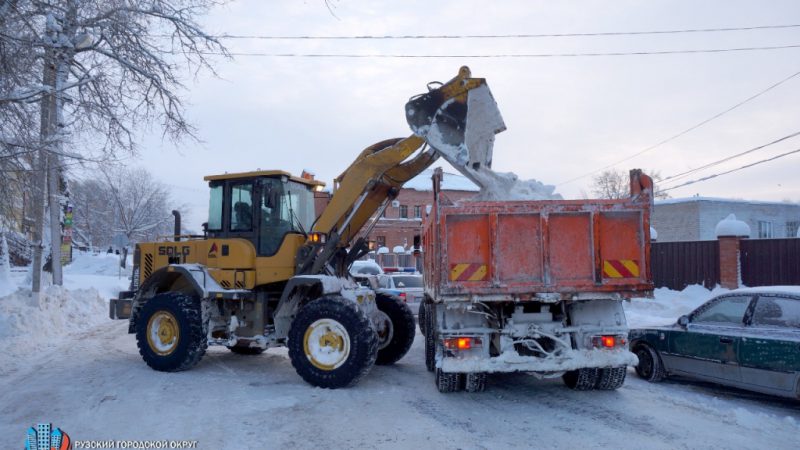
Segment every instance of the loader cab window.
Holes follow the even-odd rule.
[[[253,185],[250,183],[242,183],[240,184],[235,184],[231,186],[230,219],[230,231],[248,231],[252,230],[253,218]]]
[[[260,203],[259,254],[266,256],[275,254],[280,247],[286,234],[291,233],[303,234],[309,231],[314,219],[314,209],[313,192],[305,185],[292,181],[275,178],[264,178],[262,186]]]
[[[209,213],[207,229],[210,231],[218,231],[222,230],[223,214],[223,201],[224,185],[220,184],[215,186],[211,186],[210,191]]]

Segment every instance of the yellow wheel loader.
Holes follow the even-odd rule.
[[[315,387],[338,388],[352,385],[375,364],[392,364],[404,356],[414,339],[415,327],[412,311],[398,299],[358,285],[348,276],[349,265],[369,252],[367,242],[358,236],[373,215],[380,215],[405,183],[433,163],[443,153],[424,144],[434,133],[439,146],[447,146],[447,160],[457,160],[455,153],[464,154],[463,164],[489,163],[490,151],[470,148],[470,140],[476,140],[470,122],[502,123],[484,79],[471,78],[469,69],[463,66],[455,78],[408,101],[405,114],[414,134],[408,137],[383,141],[366,148],[334,182],[333,196],[324,211],[315,218],[314,193],[323,183],[276,170],[207,176],[210,192],[208,221],[202,236],[180,236],[180,216],[176,214],[175,236],[165,241],[136,244],[131,288],[110,301],[110,316],[115,319],[129,319],[129,333],[135,334],[142,359],[153,369],[161,371],[185,371],[200,361],[209,345],[222,345],[239,354],[258,354],[271,347],[288,345],[290,360],[300,376]],[[480,136],[479,142],[490,142],[496,129],[490,137]]]

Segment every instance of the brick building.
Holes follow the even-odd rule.
[[[650,224],[658,232],[658,241],[662,242],[679,241],[716,240],[715,229],[718,222],[731,214],[735,214],[736,218],[750,225],[752,239],[795,237],[800,227],[800,204],[794,203],[769,202],[700,197],[685,198],[656,201]]]
[[[427,169],[404,185],[397,197],[386,209],[383,216],[379,218],[368,238],[380,247],[386,247],[391,253],[397,246],[401,246],[408,250],[412,248],[414,235],[421,235],[423,218],[427,213],[428,206],[432,205],[433,198],[432,185],[433,169]],[[463,176],[445,172],[443,177],[441,194],[454,201],[473,196],[477,193],[478,189],[475,185]],[[315,193],[315,204],[318,215],[329,202],[330,193],[324,191]]]

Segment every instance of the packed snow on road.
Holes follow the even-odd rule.
[[[295,372],[284,349],[272,349],[259,356],[238,355],[218,347],[211,348],[201,363],[188,372],[163,373],[150,370],[140,358],[133,335],[127,334],[127,321],[108,320],[107,300],[128,285],[128,273],[118,269],[118,255],[81,254],[65,270],[65,287],[47,287],[37,301],[29,294],[25,272],[12,272],[10,293],[0,298],[0,336],[5,344],[0,349],[0,449],[23,448],[27,428],[39,423],[51,423],[70,435],[73,441],[195,441],[200,449],[325,448],[744,448],[763,449],[796,448],[800,431],[800,403],[686,380],[669,380],[655,385],[643,381],[630,369],[624,386],[616,391],[575,392],[565,388],[559,379],[541,380],[526,374],[492,375],[486,393],[439,394],[424,363],[423,339],[418,335],[410,352],[394,366],[376,366],[354,388],[331,390],[310,387]],[[680,292],[658,289],[654,299],[636,299],[625,305],[631,327],[670,323],[718,292],[695,286]]]

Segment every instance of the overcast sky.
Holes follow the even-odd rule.
[[[493,168],[556,185],[556,191],[571,199],[589,190],[590,176],[565,184],[571,179],[619,161],[703,121],[800,70],[800,47],[780,50],[659,55],[510,58],[325,58],[245,56],[217,60],[218,79],[206,73],[195,80],[187,73],[187,110],[204,142],[176,146],[160,141],[157,130],[142,132],[140,156],[129,163],[144,166],[171,187],[176,198],[193,208],[186,224],[197,231],[206,214],[207,196],[203,175],[259,169],[282,169],[298,174],[306,167],[329,184],[363,148],[384,139],[409,135],[402,108],[409,97],[424,91],[428,81],[445,81],[454,76],[461,65],[469,65],[474,76],[487,79],[509,130],[497,136]],[[332,0],[333,16],[321,1],[273,0],[238,0],[212,11],[203,21],[213,34],[287,36],[553,34],[739,27],[800,24],[800,2],[794,1],[473,1],[400,1]],[[392,40],[291,40],[225,39],[232,53],[459,55],[601,53],[800,45],[800,28],[727,32],[618,36],[480,39]],[[624,171],[637,167],[671,176],[800,131],[800,75],[743,106],[679,138],[616,166]],[[725,176],[670,191],[674,198],[698,195],[762,200],[800,201],[800,153]],[[690,176],[685,181],[727,170],[800,148],[798,137]]]

